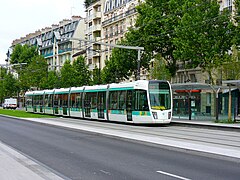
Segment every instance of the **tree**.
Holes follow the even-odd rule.
[[[61,68],[60,73],[61,74],[60,77],[61,86],[59,87],[64,88],[71,87],[75,86],[75,82],[76,76],[74,76],[75,72],[73,66],[72,66],[70,61],[68,59],[66,62],[65,60],[64,66]]]
[[[119,48],[114,48],[112,51],[111,57],[107,60],[106,60],[102,75],[103,77],[103,81],[107,83],[114,82],[119,82],[130,78],[133,74],[135,77],[135,79],[137,79],[138,65],[138,51],[136,50],[127,49]],[[124,46],[138,46],[134,43],[132,34],[129,34],[126,39],[127,40],[122,40],[120,44]],[[148,54],[142,54],[140,60],[140,66],[143,67],[148,68],[149,59],[147,55]]]
[[[176,47],[174,51],[174,57],[179,60],[184,62],[186,68],[192,68],[201,67],[202,70],[208,72],[211,80],[213,80],[212,75],[212,70],[222,65],[226,59],[225,57],[230,49],[231,50],[232,45],[233,29],[233,25],[229,18],[230,14],[226,10],[220,13],[219,9],[219,5],[217,1],[201,0],[196,0],[194,1],[186,0],[182,7],[183,11],[183,17],[178,25],[175,29],[176,36],[174,38],[174,43]]]
[[[118,81],[117,74],[117,68],[114,61],[110,60],[106,60],[105,62],[105,66],[102,71],[101,73],[101,77],[104,84],[112,83],[116,83]]]
[[[171,75],[169,71],[170,70],[166,68],[166,63],[164,58],[162,58],[159,54],[155,59],[153,65],[154,65],[152,69],[150,71],[151,79],[169,80],[171,79]]]
[[[240,49],[240,34],[239,36],[240,28],[240,0],[234,0],[234,5],[235,9],[233,15],[235,28],[235,32],[234,43],[236,45],[236,49],[237,47],[239,51]]]
[[[159,1],[155,0],[146,0],[145,3],[140,4],[137,8],[138,16],[136,20],[135,28],[130,30],[131,31],[127,34],[127,38],[129,41],[129,35],[135,43],[139,46],[143,46],[145,49],[145,53],[148,60],[153,59],[155,55],[160,54],[167,62],[166,66],[171,74],[171,77],[175,75],[177,68],[176,64],[176,60],[173,54],[176,47],[173,42],[175,36],[175,28],[178,24],[181,18],[182,14],[181,10],[182,0],[163,0]]]
[[[2,67],[0,67],[1,68],[0,71],[0,99],[1,103],[6,97],[12,97],[17,95],[17,92],[19,92],[19,89],[17,81],[15,77],[9,72],[7,72],[7,69]]]
[[[88,66],[86,65],[85,58],[82,56],[78,57],[73,63],[74,74],[75,80],[75,86],[79,86],[90,85],[91,81],[91,74],[89,70],[88,71]]]
[[[18,84],[16,78],[14,78],[14,77],[9,71],[4,78],[4,82],[3,86],[5,90],[4,96],[7,97],[12,97],[17,95],[17,92],[21,91],[20,90],[18,86]]]
[[[97,85],[102,83],[101,76],[101,70],[95,66],[94,70],[93,68],[92,77],[92,83],[90,84],[94,85]]]
[[[99,0],[85,0],[84,2],[85,8],[87,8],[92,4],[98,1]]]
[[[239,62],[240,57],[240,53],[236,47],[234,45],[232,55],[227,56],[226,58],[228,58],[225,62],[220,69],[220,74],[222,75],[222,79],[229,80],[240,79],[240,60]]]
[[[19,81],[21,89],[25,91],[29,89],[34,87],[38,89],[42,89],[46,88],[47,71],[48,66],[46,60],[41,56],[36,56],[26,67],[22,67],[22,68],[19,72]]]
[[[2,102],[3,101],[5,96],[6,90],[4,86],[4,79],[7,73],[7,69],[0,66],[0,101]]]
[[[60,74],[55,71],[48,71],[47,80],[47,89],[53,89],[61,86],[60,78]]]
[[[11,58],[10,63],[12,64],[25,63],[29,64],[34,58],[34,57],[38,56],[38,52],[34,46],[30,46],[26,44],[22,46],[21,44],[17,44],[14,48],[12,54],[11,53]]]

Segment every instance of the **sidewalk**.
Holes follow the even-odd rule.
[[[35,162],[29,158],[25,156],[11,148],[0,141],[0,165],[1,163],[0,170],[0,179],[3,180],[34,180],[44,180],[48,179],[55,180],[62,180],[62,178],[56,175],[50,171],[50,170],[43,166]]]

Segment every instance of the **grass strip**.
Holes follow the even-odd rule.
[[[36,114],[28,112],[26,112],[22,110],[12,110],[4,109],[0,109],[0,115],[5,115],[17,117],[30,118],[54,118],[54,116],[47,115],[41,114]]]

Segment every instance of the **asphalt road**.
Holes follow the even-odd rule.
[[[20,151],[43,164],[67,178],[72,179],[92,179],[102,180],[112,179],[116,180],[121,179],[147,179],[151,180],[158,179],[212,179],[222,180],[239,179],[240,175],[240,163],[202,156],[188,152],[182,152],[165,149],[160,146],[135,142],[116,138],[112,138],[99,134],[81,131],[77,131],[46,125],[3,117],[0,117],[0,140],[6,144]]]

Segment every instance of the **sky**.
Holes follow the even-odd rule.
[[[1,24],[0,31],[0,64],[5,64],[5,59],[7,58],[6,54],[14,39],[18,39],[25,36],[30,33],[33,33],[38,30],[47,27],[51,27],[52,24],[58,24],[60,20],[67,19],[71,19],[71,15],[79,15],[85,18],[84,0],[0,0],[0,20]]]

